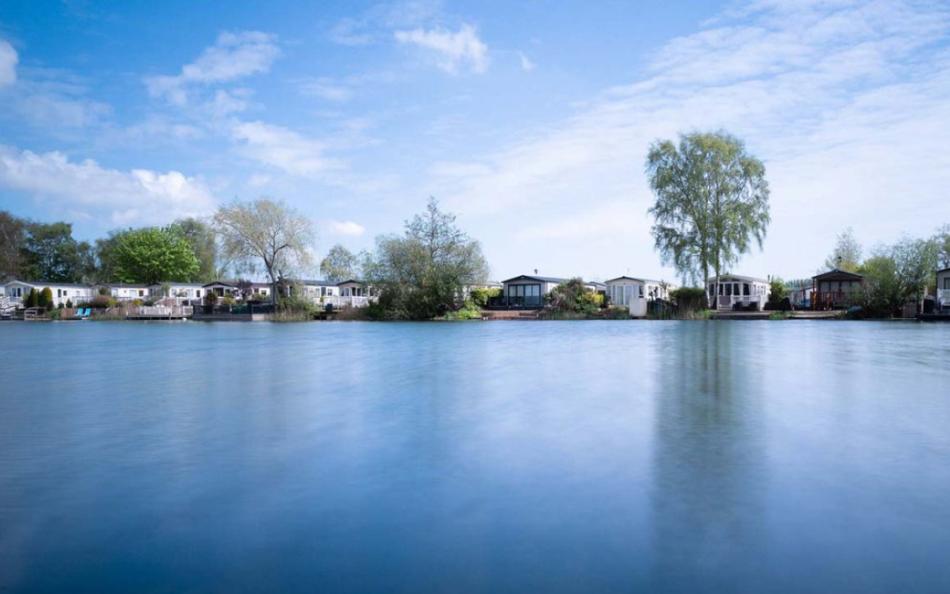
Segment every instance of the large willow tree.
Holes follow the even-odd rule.
[[[306,270],[310,265],[311,251],[314,235],[312,221],[283,203],[261,199],[244,204],[240,202],[219,208],[213,219],[216,232],[221,239],[223,256],[238,270],[249,272],[264,271],[270,280],[272,304],[277,302],[277,282],[290,274]]]
[[[769,190],[763,163],[746,151],[743,142],[726,132],[681,134],[678,145],[669,140],[658,141],[651,145],[646,162],[646,171],[657,202],[649,210],[655,220],[652,230],[656,247],[665,263],[672,263],[686,282],[701,279],[705,287],[711,268],[717,279],[713,299],[718,292],[718,278],[724,270],[738,261],[739,256],[748,251],[753,240],[761,247],[770,218],[769,209]]]

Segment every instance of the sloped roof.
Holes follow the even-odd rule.
[[[844,280],[863,280],[863,276],[859,274],[846,271],[835,268],[831,270],[813,277],[814,280],[833,280],[837,279]]]
[[[539,282],[552,283],[560,284],[568,281],[569,279],[560,278],[540,276],[522,275],[515,277],[502,281],[502,283],[507,283],[520,280],[534,280]]]
[[[39,280],[37,281],[30,281],[15,279],[11,279],[2,284],[9,285],[9,284],[18,283],[40,288],[49,287],[60,287],[83,288],[93,288],[93,286],[89,284],[52,281]]]

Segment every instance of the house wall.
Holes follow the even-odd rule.
[[[61,304],[65,305],[69,300],[75,305],[81,302],[89,301],[93,296],[93,289],[90,287],[77,287],[57,285],[53,284],[49,285],[32,285],[27,283],[17,282],[12,282],[4,286],[4,293],[11,303],[17,303],[22,304],[24,300],[29,294],[31,288],[40,291],[47,287],[51,289],[53,297],[53,304],[57,307]]]
[[[608,282],[606,293],[612,305],[622,306],[627,307],[631,316],[636,317],[644,317],[647,312],[647,288],[644,283],[631,279],[622,279],[620,280]]]
[[[936,278],[937,300],[941,307],[946,308],[950,308],[950,270],[937,273]]]
[[[113,298],[122,301],[128,301],[138,299],[146,299],[150,297],[150,288],[146,287],[110,287],[110,293]]]

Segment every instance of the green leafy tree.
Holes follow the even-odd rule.
[[[935,288],[935,272],[938,268],[940,255],[940,245],[933,239],[914,239],[905,237],[892,247],[892,254],[900,281],[904,300],[913,299],[920,306],[924,295],[931,289]]]
[[[828,270],[837,269],[853,273],[858,271],[861,264],[862,254],[862,247],[855,237],[853,228],[849,227],[841,233],[837,235],[835,246],[832,252],[826,259],[823,272]]]
[[[359,258],[340,244],[335,244],[329,251],[327,255],[320,263],[320,272],[324,279],[333,282],[341,282],[346,280],[359,278]]]
[[[387,317],[397,319],[430,319],[442,316],[461,307],[464,285],[483,283],[487,277],[487,265],[478,242],[470,238],[455,223],[455,215],[440,211],[436,199],[430,199],[425,212],[406,222],[404,236],[388,236],[377,238],[376,253],[368,257],[363,269],[366,280],[380,291],[380,306]]]
[[[218,248],[214,229],[208,224],[201,220],[194,218],[184,218],[173,222],[170,228],[188,242],[199,264],[198,272],[189,280],[205,282],[210,282],[221,276],[218,266]]]
[[[40,295],[34,288],[31,288],[24,301],[25,307],[30,308],[39,307]]]
[[[27,230],[27,221],[17,217],[6,211],[0,211],[0,281],[5,277],[16,278],[21,276],[22,257],[26,246]]]
[[[311,261],[311,248],[314,237],[312,222],[284,204],[265,199],[248,203],[237,203],[219,208],[214,217],[215,229],[222,241],[222,255],[239,270],[253,272],[263,269],[271,282],[271,301],[276,304],[278,280],[309,268]]]
[[[651,231],[664,263],[672,263],[685,281],[701,280],[704,285],[711,269],[717,278],[743,254],[748,251],[753,240],[761,247],[770,220],[769,207],[769,190],[763,163],[747,152],[742,141],[726,132],[681,134],[678,145],[669,140],[657,141],[651,146],[647,157],[646,168],[650,186],[656,196],[656,201],[649,211],[656,219]],[[718,294],[718,281],[714,294]]]
[[[120,282],[153,284],[165,281],[187,281],[195,278],[199,270],[199,264],[189,243],[172,228],[163,228],[151,227],[126,231],[117,235],[111,256],[114,267],[115,276]]]
[[[94,270],[93,250],[87,242],[77,242],[72,236],[72,226],[67,223],[59,222],[50,224],[36,223],[29,223],[26,228],[27,234],[22,255],[23,262],[21,272],[24,277],[63,282],[80,282]]]
[[[950,268],[950,225],[943,225],[937,232],[933,238],[938,248],[939,253],[938,260],[938,267],[941,269]]]
[[[864,296],[862,304],[868,315],[878,317],[889,317],[903,304],[905,291],[899,276],[897,263],[891,255],[880,252],[865,260],[859,272],[865,277]]]

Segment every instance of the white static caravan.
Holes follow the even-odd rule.
[[[143,284],[126,284],[119,283],[103,285],[104,288],[108,289],[110,296],[117,301],[122,301],[143,300],[148,299],[151,295],[151,286]]]
[[[340,296],[351,297],[374,297],[376,293],[373,287],[368,285],[362,281],[350,279],[337,284]]]
[[[737,303],[745,307],[755,306],[758,311],[762,311],[769,297],[770,289],[768,280],[738,275],[728,274],[719,276],[718,291],[716,300],[717,310],[732,310]],[[712,277],[707,280],[707,294],[711,296],[716,294],[716,277]]]
[[[298,280],[293,286],[298,287],[301,292],[303,297],[315,303],[320,303],[323,298],[340,296],[340,289],[335,282],[323,280]]]
[[[52,293],[54,306],[58,307],[61,303],[64,307],[71,302],[74,306],[91,300],[94,296],[94,289],[91,285],[45,281],[27,281],[11,280],[3,285],[3,294],[11,304],[21,307],[31,288],[38,292],[48,287]]]
[[[615,306],[626,307],[632,317],[644,317],[647,312],[647,294],[646,280],[623,276],[606,281],[606,294],[610,304]]]
[[[165,282],[167,283],[152,285],[150,289],[153,298],[164,300],[171,299],[175,300],[176,305],[189,305],[200,304],[204,296],[205,292],[202,283]]]
[[[950,268],[945,268],[936,272],[936,287],[937,307],[942,310],[950,310]]]

